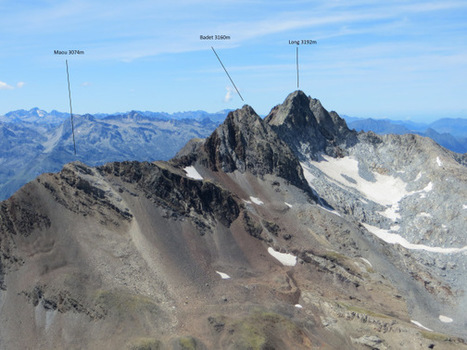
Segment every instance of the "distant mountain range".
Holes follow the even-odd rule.
[[[74,155],[70,118],[69,114],[54,110],[49,112],[36,108],[29,110],[22,109],[10,112],[0,117],[0,200],[6,199],[23,185],[43,173],[59,171],[66,163],[78,160],[92,166],[101,165],[107,162],[130,160],[146,161],[167,160],[171,158],[192,138],[206,138],[225,118],[230,110],[209,113],[202,110],[172,113],[144,111],[134,111],[112,114],[96,114],[74,115],[77,156]],[[344,116],[350,129],[372,131],[378,134],[402,134],[413,133],[429,137],[446,148],[459,153],[467,153],[467,119],[441,119],[430,124],[425,124],[403,121],[364,119]]]
[[[203,111],[181,112],[172,114],[134,111],[112,115],[103,114],[95,115],[74,115],[75,136],[77,151],[76,157],[74,153],[72,132],[69,113],[62,113],[57,111],[47,112],[38,108],[27,110],[17,110],[0,117],[0,200],[6,199],[23,185],[43,173],[59,171],[66,163],[78,160],[90,165],[100,165],[112,161],[136,160],[143,161],[168,160],[192,138],[205,138],[224,120],[229,111],[221,111],[217,113],[208,113]]]
[[[412,133],[431,138],[439,144],[448,149],[458,153],[467,153],[467,119],[457,118],[443,118],[429,124],[420,123],[416,123],[409,121],[397,121],[386,119],[377,120],[370,118],[365,119],[346,116],[343,116],[350,128],[359,131],[372,131],[378,134],[396,134],[400,135]]]

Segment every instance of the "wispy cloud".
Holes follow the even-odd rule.
[[[10,90],[14,89],[14,87],[4,82],[0,81],[0,90]]]
[[[224,98],[224,102],[226,102],[226,103],[231,101],[233,97],[233,95],[234,89],[232,87],[228,86],[226,86],[226,93]]]
[[[402,17],[417,15],[423,12],[434,12],[467,8],[467,1],[414,1],[409,4],[405,1],[395,1],[388,3],[375,3],[368,0],[312,2],[312,5],[305,6],[306,1],[294,1],[296,6],[281,6],[274,4],[276,11],[260,11],[260,7],[266,4],[259,0],[251,4],[251,14],[239,16],[236,7],[245,6],[247,2],[222,1],[216,3],[216,9],[212,15],[200,13],[200,0],[183,0],[182,5],[186,11],[180,12],[180,4],[163,2],[139,1],[137,5],[117,0],[112,6],[87,0],[69,1],[51,2],[49,6],[21,7],[21,13],[7,13],[3,16],[4,28],[11,28],[24,34],[61,36],[55,33],[57,27],[63,28],[63,32],[69,37],[68,42],[85,42],[96,59],[118,59],[127,61],[169,53],[191,52],[198,50],[208,50],[210,46],[201,44],[195,33],[204,34],[222,33],[231,35],[232,39],[227,42],[215,43],[227,47],[237,46],[247,41],[275,34],[306,30],[321,31],[322,38],[355,34],[373,33],[382,24],[377,21],[400,21]],[[177,26],[177,31],[164,30],[170,26]],[[301,7],[300,11],[291,11],[287,9]],[[354,25],[358,27],[345,29],[345,25]],[[214,4],[213,0],[208,0],[208,4]],[[14,25],[22,22],[20,28]],[[95,30],[99,22],[99,31]]]
[[[0,90],[12,90],[16,88],[21,88],[26,84],[23,82],[19,82],[14,86],[8,84],[8,83],[0,81]]]

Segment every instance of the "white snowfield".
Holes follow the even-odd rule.
[[[287,253],[281,253],[274,250],[273,248],[269,247],[268,249],[268,253],[278,260],[280,262],[285,266],[295,266],[297,262],[297,257],[291,254]]]
[[[193,166],[188,166],[190,167],[185,167],[183,170],[187,173],[187,177],[197,180],[203,180],[203,178]]]
[[[434,188],[431,182],[422,190],[410,192],[406,190],[407,183],[401,179],[390,175],[384,175],[374,172],[372,173],[376,180],[375,182],[368,181],[361,177],[358,170],[358,161],[350,157],[345,157],[337,159],[326,155],[322,155],[323,161],[310,161],[310,164],[316,167],[324,173],[332,182],[341,187],[348,187],[353,188],[360,192],[364,197],[387,207],[386,211],[381,214],[393,219],[397,219],[398,204],[400,200],[406,196],[420,193],[429,192]],[[306,163],[301,163],[304,173],[305,178],[311,186],[314,177],[310,172]],[[348,180],[342,174],[353,179],[355,183]]]
[[[405,196],[411,193],[406,190],[407,184],[399,178],[388,175],[384,175],[377,173],[372,173],[377,181],[373,182],[364,179],[359,175],[358,166],[358,161],[349,157],[338,158],[338,159],[325,155],[323,155],[324,160],[320,161],[311,161],[310,163],[321,171],[338,185],[353,188],[357,190],[367,198],[382,205],[392,205],[397,203]],[[340,174],[343,174],[353,179],[356,183],[349,181]],[[306,171],[307,165],[302,163],[302,166]],[[305,173],[305,177],[308,181],[309,176]]]
[[[264,202],[260,200],[260,199],[256,197],[250,196],[250,200],[254,203],[258,205],[263,205],[264,203]]]
[[[286,206],[289,206],[287,207],[291,208],[294,207],[290,204],[286,202],[284,202]]]
[[[443,315],[439,315],[439,320],[444,323],[452,323],[453,321],[453,319],[449,317]]]
[[[216,271],[216,273],[220,275],[222,279],[229,279],[232,278],[228,275],[222,272]]]
[[[454,248],[432,247],[421,244],[414,244],[409,242],[404,238],[398,234],[390,233],[386,230],[364,223],[363,222],[363,226],[369,231],[377,236],[377,237],[390,244],[399,244],[407,249],[414,250],[424,250],[429,252],[449,254],[450,253],[458,253],[467,251],[467,246],[460,248]]]
[[[295,304],[295,307],[300,309],[304,307],[303,306],[299,304]]]
[[[400,219],[400,215],[398,212],[400,208],[398,203],[397,203],[390,206],[384,211],[377,212],[380,214],[394,221]]]
[[[424,326],[419,322],[414,320],[411,320],[411,324],[412,323],[416,325],[421,328],[431,332],[434,331]]]
[[[436,160],[438,166],[441,167],[442,167],[443,163],[440,159],[441,158],[437,157]]]

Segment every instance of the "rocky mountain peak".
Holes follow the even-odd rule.
[[[324,153],[334,156],[340,156],[344,155],[345,145],[356,140],[356,133],[349,130],[345,121],[335,112],[329,112],[324,108],[319,100],[306,96],[303,91],[298,90],[290,94],[283,103],[273,108],[269,114],[265,119],[266,123],[272,127],[285,142],[289,144],[295,153],[301,158],[316,158],[318,153]]]
[[[237,170],[243,173],[248,171],[255,175],[262,176],[266,174],[275,174],[289,181],[296,186],[308,192],[310,189],[305,179],[298,159],[287,144],[281,140],[268,124],[249,106],[245,104],[243,108],[229,113],[223,124],[216,129],[211,136],[206,139],[202,148],[203,162],[207,167],[215,171],[233,172]]]
[[[310,107],[309,108],[310,101],[309,97],[306,96],[304,92],[298,90],[288,95],[283,104],[275,106],[266,118],[269,125],[279,126],[285,124],[289,127],[296,126],[302,126],[315,121],[312,117]]]

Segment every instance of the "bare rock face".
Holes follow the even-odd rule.
[[[267,174],[276,175],[288,181],[302,190],[309,191],[309,188],[298,160],[288,145],[280,139],[267,123],[261,119],[251,107],[246,105],[242,109],[229,113],[223,124],[214,131],[212,135],[208,137],[202,145],[202,154],[199,158],[203,165],[212,170],[230,173],[236,170],[242,173],[248,172],[256,176],[263,176]],[[175,159],[179,158],[185,153],[183,149]],[[184,159],[186,164],[187,157],[185,154]],[[187,147],[192,148],[192,143]]]
[[[316,160],[318,153],[325,153],[332,156],[342,156],[346,154],[345,148],[356,141],[356,132],[349,130],[344,119],[340,118],[335,112],[329,112],[323,108],[319,100],[308,97],[301,91],[295,91],[288,96],[283,104],[274,107],[265,119],[266,123],[290,146],[297,155],[301,157],[306,156]]]
[[[385,241],[373,233],[374,227],[394,233],[396,223],[412,240],[421,223],[443,219],[452,236],[457,236],[463,219],[461,202],[467,180],[459,157],[417,137],[382,137],[350,131],[336,113],[328,113],[319,102],[295,91],[263,121],[248,105],[232,113],[209,138],[192,140],[169,162],[116,162],[93,168],[78,162],[68,164],[58,173],[41,175],[0,205],[0,349],[32,348],[103,349],[397,349],[465,349],[465,321],[460,270],[465,270],[465,254],[436,255]],[[410,241],[424,246],[446,243],[455,246],[456,242],[439,242],[444,237],[433,229],[422,241]],[[448,211],[433,204],[442,199],[459,210],[449,219]],[[419,204],[431,204],[433,219],[426,214],[416,216]],[[449,172],[445,179],[457,184],[455,194],[440,179],[445,167]]]
[[[110,174],[119,178],[128,183],[135,183],[138,189],[148,198],[158,205],[172,211],[178,215],[187,215],[192,211],[205,218],[210,216],[228,227],[239,216],[240,208],[233,194],[210,182],[198,181],[188,178],[170,169],[169,165],[163,166],[151,163],[129,162],[122,163],[110,163],[102,167],[98,167],[98,171],[102,174]]]

